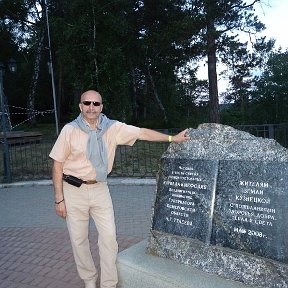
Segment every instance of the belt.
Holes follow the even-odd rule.
[[[95,180],[88,180],[84,181],[83,179],[83,183],[88,185],[91,184],[95,184],[99,182]]]
[[[63,174],[63,180],[72,185],[77,186],[75,187],[79,187],[82,185],[80,184],[85,184],[89,185],[90,184],[94,184],[98,183],[97,180],[83,180],[78,178],[74,176],[68,175]]]

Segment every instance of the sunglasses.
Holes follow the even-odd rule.
[[[83,101],[82,104],[84,104],[86,106],[90,106],[91,104],[92,102],[93,104],[93,106],[99,106],[102,104],[100,102],[94,101]]]

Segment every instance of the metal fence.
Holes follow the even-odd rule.
[[[258,137],[260,137],[274,139],[278,142],[283,146],[288,148],[288,123],[284,123],[282,124],[274,124],[254,125],[241,125],[234,127],[237,129],[241,130],[246,131]]]
[[[48,156],[50,151],[54,143],[55,139],[45,140],[31,140],[23,139],[22,143],[19,138],[18,141],[9,145],[9,165],[10,181],[14,182],[19,181],[23,181],[43,179],[51,179],[52,160]],[[155,177],[158,170],[159,161],[162,155],[167,148],[168,143],[158,143],[142,141],[137,141],[134,146],[118,146],[113,169],[110,176],[119,177]],[[272,138],[279,142],[283,146],[288,148],[288,127],[286,123],[282,125],[253,125],[237,126],[235,128],[249,132],[257,137]],[[2,140],[0,150],[1,155],[0,180],[1,183],[7,182],[7,168],[4,164],[4,155],[5,151]],[[174,130],[173,134],[178,131]]]
[[[9,145],[9,163],[10,167],[5,167],[4,162],[4,152],[3,145],[1,145],[1,162],[2,164],[0,168],[1,177],[0,182],[3,183],[8,182],[37,180],[40,179],[51,179],[52,160],[48,156],[51,150],[55,140],[30,141],[21,143],[20,140],[17,144]],[[137,141],[132,147],[128,146],[118,146],[116,151],[115,160],[111,176],[120,177],[155,177],[158,166],[158,162],[162,154],[167,148],[167,143],[155,143],[143,141]],[[7,169],[9,169],[10,181],[7,181]]]

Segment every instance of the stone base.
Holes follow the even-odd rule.
[[[117,264],[119,276],[119,281],[118,288],[180,288],[227,288],[238,288],[251,287],[235,281],[225,279],[215,275],[203,272],[187,265],[180,264],[172,260],[158,257],[146,254],[147,241],[145,240],[119,253]]]
[[[157,256],[169,259],[178,263],[191,266],[201,271],[235,281],[243,283],[252,287],[275,288],[288,288],[288,265],[250,254],[218,246],[206,245],[202,242],[197,240],[164,233],[154,230],[150,230],[152,231],[149,237],[149,244],[146,251],[150,255]]]

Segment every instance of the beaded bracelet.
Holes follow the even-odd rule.
[[[55,204],[59,204],[64,201],[64,197],[61,201],[57,202],[55,202]]]

